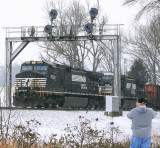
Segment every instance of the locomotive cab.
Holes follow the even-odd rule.
[[[122,75],[121,76],[121,108],[125,110],[127,110],[135,107],[137,99],[140,97],[144,97],[144,83],[139,80]],[[113,95],[113,84],[114,86],[113,79],[114,81],[113,73],[104,73],[104,75],[101,79],[100,77],[99,86],[99,93],[103,95]]]
[[[17,106],[23,107],[27,107],[29,106],[34,107],[38,105],[38,99],[44,95],[42,92],[45,89],[46,85],[48,71],[49,65],[46,63],[42,61],[27,61],[21,65],[21,68],[20,73],[16,74],[15,85],[15,92],[13,98],[13,105],[19,107]],[[32,101],[29,101],[30,100]]]
[[[113,95],[113,81],[114,77],[113,79],[113,73],[104,73],[103,77],[100,78],[99,83],[99,93],[102,95]]]

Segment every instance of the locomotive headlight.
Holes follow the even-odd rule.
[[[36,64],[35,60],[34,62],[33,60],[32,64]]]
[[[16,90],[18,90],[18,87],[15,87]]]

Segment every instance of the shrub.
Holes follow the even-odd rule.
[[[14,144],[15,142],[17,146],[20,147],[32,147],[34,144],[34,146],[38,146],[38,145],[40,141],[40,135],[36,130],[38,125],[40,125],[40,123],[36,120],[29,120],[31,121],[27,121],[27,125],[26,126],[18,125],[14,126],[13,132],[11,138]]]

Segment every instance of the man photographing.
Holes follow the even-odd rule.
[[[147,108],[146,106],[146,102],[145,98],[139,98],[137,102],[136,103],[136,108],[133,108],[127,115],[128,118],[132,120],[132,132],[133,132],[131,141],[130,146],[130,148],[150,148],[151,141],[151,137],[152,119],[156,117],[156,112],[151,108]]]

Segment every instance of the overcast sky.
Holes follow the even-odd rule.
[[[46,21],[44,18],[44,13],[43,9],[45,2],[45,0],[0,0],[0,64],[4,64],[5,56],[5,31],[2,27],[11,27],[32,26],[44,26],[46,25]],[[124,0],[100,0],[100,4],[104,14],[108,14],[106,15],[109,16],[109,23],[114,24],[124,24],[123,29],[126,29],[132,25],[133,21],[134,18],[137,12],[138,11],[136,7],[132,7],[122,6]],[[14,63],[16,62],[21,63],[27,60],[40,60],[39,57],[39,52],[42,50],[37,46],[33,45],[33,43],[30,43],[18,56],[14,61]],[[90,0],[91,2],[91,7],[95,7],[95,0]],[[81,2],[85,2],[85,0],[80,0]]]

